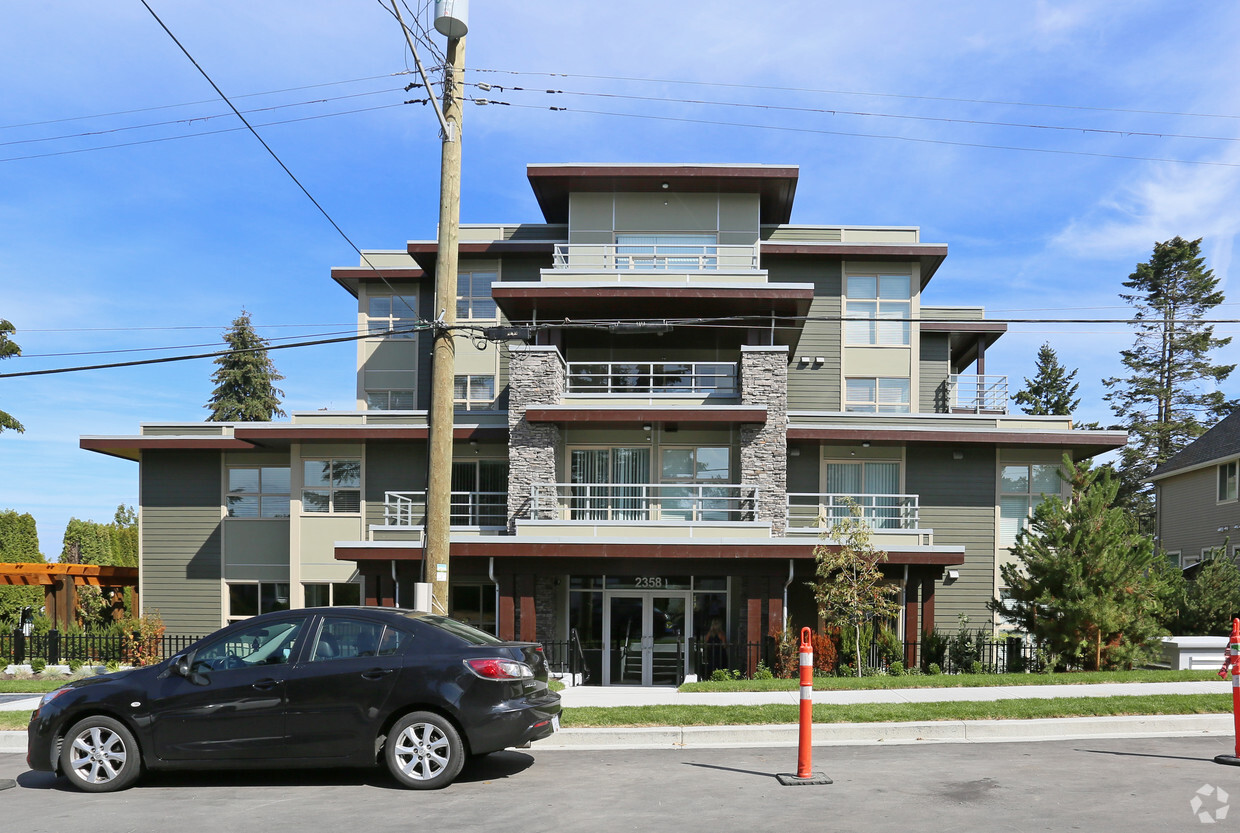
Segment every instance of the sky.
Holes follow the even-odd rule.
[[[473,0],[466,43],[467,95],[496,103],[465,105],[461,222],[538,222],[542,219],[524,173],[529,163],[774,163],[800,166],[792,223],[920,226],[922,242],[948,244],[949,254],[922,298],[927,304],[984,306],[990,318],[1126,318],[1122,283],[1159,240],[1196,237],[1229,302],[1214,317],[1239,318],[1233,280],[1240,199],[1240,7],[1233,3],[971,0],[933,4],[879,0],[855,5],[684,0],[668,3]],[[140,0],[0,4],[0,318],[12,321],[23,356],[0,362],[0,374],[209,351],[243,308],[272,344],[353,330],[355,301],[329,278],[332,266],[355,266],[360,249],[394,249],[436,235],[440,142],[432,108],[414,103],[412,59],[395,19],[377,0],[146,0],[164,23],[337,225],[344,237],[240,122]],[[0,407],[25,424],[25,433],[0,432],[0,507],[34,515],[43,553],[55,559],[70,517],[109,523],[118,504],[136,505],[138,465],[79,449],[80,436],[137,434],[143,422],[202,422],[215,364],[201,360],[0,380]],[[1033,374],[1037,348],[1047,341],[1080,382],[1078,420],[1111,423],[1102,380],[1123,373],[1118,353],[1134,340],[1126,324],[1050,323],[1014,324],[987,354],[987,373],[1007,375],[1013,393]],[[287,412],[353,408],[355,346],[346,343],[273,351]],[[426,1],[410,0],[408,20],[430,27]],[[1240,361],[1239,342],[1218,352],[1221,361]],[[418,52],[429,70],[439,59],[426,44]],[[1222,389],[1240,395],[1239,372]],[[1219,325],[1217,335],[1240,335],[1236,325]]]

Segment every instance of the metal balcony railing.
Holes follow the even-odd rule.
[[[556,519],[581,522],[618,521],[745,522],[755,520],[758,486],[727,484],[592,484],[542,483],[534,485],[530,517],[534,519]]]
[[[828,528],[838,521],[850,516],[855,506],[860,512],[861,518],[874,530],[917,529],[919,524],[919,496],[904,494],[844,494],[788,493],[788,528]]]
[[[1008,377],[1004,375],[975,375],[953,374],[948,378],[948,401],[952,409],[980,412],[993,412],[1006,413],[1008,409]]]
[[[451,492],[450,525],[457,526],[503,527],[507,524],[507,492]],[[384,508],[384,525],[399,527],[423,527],[426,521],[426,491],[390,491],[385,493]]]
[[[704,245],[676,244],[556,244],[553,264],[555,269],[587,269],[649,271],[711,271],[732,269],[747,270],[758,268],[758,251],[753,245],[722,245],[713,243]]]
[[[737,392],[737,364],[713,362],[657,362],[653,363],[633,362],[569,362],[568,367],[568,393],[606,395],[619,394],[673,395],[700,394],[726,396],[735,396]]]

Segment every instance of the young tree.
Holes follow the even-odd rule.
[[[213,360],[219,367],[211,377],[216,386],[211,399],[205,407],[212,412],[206,421],[269,421],[275,416],[286,416],[279,403],[284,391],[274,388],[274,382],[285,378],[277,372],[267,352],[268,342],[258,336],[251,324],[249,313],[244,310],[223,336],[233,352]]]
[[[876,549],[871,542],[871,528],[858,507],[850,503],[848,515],[834,521],[826,532],[826,537],[836,542],[835,547],[822,542],[815,548],[816,574],[813,589],[820,615],[829,623],[851,628],[855,637],[857,675],[862,676],[861,625],[876,618],[894,617],[899,614],[899,605],[894,597],[899,587],[885,583],[879,564],[887,559],[886,552]]]
[[[1166,632],[1160,626],[1167,560],[1155,555],[1151,539],[1139,533],[1133,517],[1113,504],[1120,484],[1107,467],[1091,469],[1087,461],[1077,465],[1065,454],[1061,475],[1073,488],[1068,500],[1050,495],[1035,508],[1029,525],[1020,534],[1013,549],[1017,561],[1001,565],[1001,575],[1010,597],[989,602],[990,607],[1044,644],[1061,662],[1090,668],[1129,667],[1152,649],[1155,638]]]
[[[1067,371],[1059,362],[1056,353],[1049,343],[1044,343],[1039,350],[1036,362],[1036,373],[1033,379],[1025,378],[1025,388],[1015,394],[1014,400],[1023,406],[1024,413],[1034,415],[1055,415],[1070,416],[1079,404],[1079,399],[1074,398],[1079,386],[1074,380],[1078,370]]]
[[[9,334],[15,332],[14,326],[8,320],[0,319],[0,359],[10,358],[22,354],[19,346],[9,338]],[[24,426],[11,415],[0,409],[0,432],[9,429],[21,433],[25,431]]]
[[[1215,338],[1212,326],[1204,322],[1205,313],[1224,302],[1224,294],[1218,290],[1218,282],[1200,254],[1200,239],[1188,241],[1178,237],[1155,245],[1150,261],[1139,264],[1123,285],[1134,292],[1119,296],[1137,309],[1132,321],[1137,331],[1134,347],[1120,353],[1128,375],[1104,379],[1112,409],[1129,433],[1129,442],[1121,452],[1119,468],[1122,481],[1121,499],[1139,514],[1149,514],[1152,488],[1144,482],[1157,466],[1169,459],[1235,407],[1216,386],[1228,378],[1235,366],[1213,363],[1210,352],[1229,343],[1231,338]]]

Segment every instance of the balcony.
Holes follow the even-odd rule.
[[[585,523],[613,522],[622,523],[669,522],[673,524],[734,524],[755,521],[758,486],[734,484],[675,484],[539,483],[534,485],[529,517],[534,520],[554,520]]]
[[[507,492],[451,492],[450,524],[454,527],[478,527],[505,528],[507,520]],[[394,528],[422,528],[426,521],[426,491],[390,491],[385,493],[383,529]]]
[[[820,531],[849,516],[855,508],[860,511],[861,520],[874,531],[919,530],[919,496],[903,494],[878,494],[788,493],[787,525],[790,532]]]
[[[737,396],[737,363],[702,362],[652,363],[618,362],[569,362],[568,367],[568,390],[570,394],[601,396],[630,394],[676,396],[696,395],[730,397]]]
[[[947,401],[952,412],[988,413],[1008,413],[1008,376],[952,374],[947,381]]]
[[[554,269],[625,271],[673,271],[686,272],[756,270],[758,266],[758,251],[753,245],[687,244],[556,244],[554,252]]]

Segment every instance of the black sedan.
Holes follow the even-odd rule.
[[[75,681],[44,696],[28,727],[28,764],[32,769],[63,773],[75,787],[94,793],[127,788],[147,769],[372,766],[382,759],[398,783],[413,789],[433,789],[451,784],[468,758],[546,738],[558,727],[560,697],[548,689],[548,666],[539,644],[509,642],[449,618],[390,608],[305,608],[263,615],[232,624],[161,664]]]

